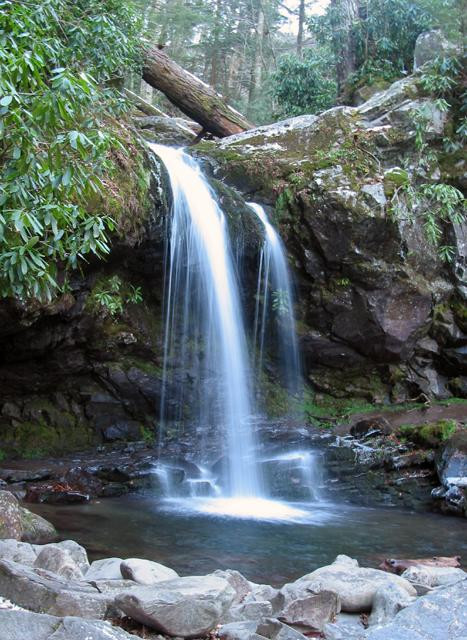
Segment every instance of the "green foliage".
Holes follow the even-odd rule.
[[[90,306],[94,309],[113,318],[122,314],[126,304],[140,304],[143,300],[141,287],[135,287],[132,285],[125,285],[117,275],[101,280],[96,287],[90,297]]]
[[[391,212],[396,217],[405,217],[414,221],[421,220],[427,238],[431,244],[437,247],[440,257],[447,262],[452,261],[455,252],[451,245],[441,245],[445,224],[461,224],[466,218],[466,201],[461,191],[452,185],[438,182],[434,183],[421,182],[417,184],[417,180],[426,179],[426,174],[432,174],[438,165],[438,153],[430,148],[426,138],[428,125],[431,120],[434,108],[444,113],[451,109],[451,101],[456,99],[454,92],[459,85],[460,63],[454,58],[436,59],[425,71],[421,77],[421,85],[434,99],[421,106],[412,114],[415,127],[415,145],[417,152],[417,162],[412,180],[406,179],[393,194]],[[454,152],[462,146],[464,133],[460,125],[452,137],[444,141],[445,148],[449,144]]]
[[[151,446],[154,444],[155,440],[155,434],[154,430],[142,425],[141,424],[140,429],[141,439],[144,441],[147,446]]]
[[[88,203],[104,192],[102,179],[108,166],[109,151],[122,146],[106,125],[110,115],[121,112],[125,103],[103,84],[136,61],[138,24],[131,3],[122,3],[115,0],[39,0],[35,3],[0,0],[0,161],[1,165],[0,188],[0,295],[50,300],[63,283],[68,269],[75,269],[86,254],[105,255],[109,250],[107,233],[114,228],[114,223],[104,210],[88,212]]]
[[[277,72],[273,76],[273,94],[279,105],[279,116],[285,117],[318,112],[329,108],[335,104],[337,93],[336,83],[332,76],[332,68],[330,64],[329,54],[324,51],[317,54],[314,50],[307,50],[304,54],[303,59],[299,59],[296,55],[287,55],[280,59]]]
[[[457,429],[457,424],[455,420],[449,419],[443,419],[433,423],[425,424],[416,426],[409,424],[399,426],[398,435],[402,438],[424,447],[436,447],[450,438]]]
[[[290,302],[287,290],[279,289],[272,292],[272,310],[280,316],[284,316],[288,314],[290,309]]]

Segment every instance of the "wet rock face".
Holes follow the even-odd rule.
[[[462,326],[465,309],[465,229],[459,224],[452,232],[456,255],[451,268],[443,264],[425,236],[421,225],[395,220],[390,211],[393,194],[410,173],[415,162],[414,110],[422,108],[428,113],[427,139],[435,148],[441,144],[449,119],[421,89],[417,75],[399,80],[375,94],[358,107],[336,107],[317,116],[302,116],[226,138],[218,143],[203,142],[194,152],[209,159],[215,175],[240,188],[250,199],[272,205],[296,275],[302,352],[308,377],[317,390],[339,397],[356,396],[372,401],[402,401],[422,396],[444,398],[452,394],[465,395],[465,330]],[[435,325],[439,309],[454,310],[451,338],[444,340]],[[427,349],[426,340],[433,340],[435,346]],[[453,178],[458,188],[463,187],[457,178]]]

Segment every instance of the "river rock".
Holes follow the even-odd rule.
[[[255,621],[248,620],[235,622],[222,625],[218,630],[217,635],[222,640],[263,640],[266,636],[257,633],[257,624]]]
[[[324,591],[332,591],[340,597],[342,611],[353,613],[370,611],[372,606],[374,596],[378,588],[385,585],[394,584],[400,585],[410,596],[416,596],[416,590],[408,581],[399,576],[375,569],[359,567],[357,561],[343,556],[338,556],[332,564],[318,569],[294,582],[284,586],[281,591],[286,598],[286,602]]]
[[[467,608],[465,604],[467,596],[467,581],[463,580],[454,585],[439,588],[432,593],[417,599],[415,603],[407,607],[398,613],[391,623],[368,631],[366,635],[362,636],[366,640],[465,640],[467,636]]]
[[[244,601],[247,595],[251,593],[255,585],[251,583],[239,572],[235,570],[228,569],[226,570],[217,570],[209,575],[225,579],[235,591],[234,605]],[[268,598],[264,598],[266,601]]]
[[[55,540],[58,535],[54,526],[44,518],[39,515],[32,512],[20,506],[21,517],[23,528],[22,540],[26,542],[37,543],[43,544]]]
[[[66,540],[54,543],[53,542],[53,546],[57,547],[64,550],[68,552],[74,561],[81,570],[83,574],[86,573],[90,566],[86,550],[85,548],[73,540]],[[37,545],[35,545],[35,549],[40,551],[40,547]]]
[[[189,638],[201,636],[212,630],[222,619],[227,612],[235,597],[235,591],[226,580],[218,577],[208,576],[196,576],[175,579],[159,583],[152,586],[138,587],[117,597],[115,603],[125,614],[147,626],[169,635]]]
[[[84,620],[76,617],[66,617],[62,618],[44,614],[35,613],[28,611],[0,610],[0,620],[1,636],[2,640],[135,640],[141,640],[136,636],[128,633],[122,629],[113,626],[106,622]]]
[[[339,597],[334,592],[328,591],[322,591],[316,594],[311,594],[305,597],[288,602],[279,616],[279,620],[304,630],[322,631],[325,624],[333,620],[336,615],[340,612],[341,607]]]
[[[5,540],[0,540],[0,559],[5,559],[25,565],[29,566],[33,566],[37,556],[37,553],[35,549],[35,545],[18,541],[14,539],[7,539]]]
[[[0,491],[0,538],[6,539],[11,538],[20,540],[23,534],[23,530],[22,513],[18,501],[14,495],[7,491]]]
[[[369,620],[369,625],[379,625],[384,624],[392,620],[398,612],[412,603],[413,599],[401,585],[389,584],[378,588],[374,596],[371,614]]]
[[[265,618],[273,616],[273,607],[269,601],[254,601],[239,604],[232,606],[227,615],[228,619],[233,621],[254,620],[256,621]]]
[[[93,561],[85,574],[85,581],[94,580],[113,580],[111,579],[119,580],[124,579],[120,568],[123,561],[121,558],[112,557],[99,560]]]
[[[49,546],[45,546],[38,555],[34,563],[34,567],[47,570],[55,574],[70,580],[83,580],[83,573],[71,556],[67,551],[56,546],[51,545]]]
[[[460,568],[450,567],[446,567],[424,566],[421,565],[410,567],[402,573],[402,577],[415,585],[422,585],[430,588],[452,584],[463,580],[467,578],[467,573]]]
[[[152,561],[133,558],[122,561],[120,565],[120,571],[123,578],[131,580],[143,585],[150,585],[167,580],[169,580],[180,577],[174,570],[163,565]]]
[[[274,618],[267,618],[258,622],[250,620],[230,623],[222,625],[218,631],[218,637],[224,640],[257,640],[266,638],[270,640],[304,640],[307,638],[298,631]]]
[[[325,640],[362,640],[363,636],[364,628],[359,614],[354,614],[340,613],[335,621],[324,626],[323,632]]]
[[[35,569],[6,560],[0,560],[0,594],[14,603],[29,610],[48,613],[59,616],[70,615],[93,619],[104,619],[109,614],[114,612],[112,608],[112,599],[100,594],[96,588],[84,583],[65,579],[43,569]]]

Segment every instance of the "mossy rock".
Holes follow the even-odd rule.
[[[443,443],[450,439],[452,435],[456,432],[458,426],[456,421],[451,419],[443,419],[436,422],[419,425],[400,425],[398,432],[399,437],[406,439],[424,448],[437,448]]]

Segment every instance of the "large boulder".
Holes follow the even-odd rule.
[[[15,496],[7,491],[0,491],[0,538],[11,538],[20,540],[23,534],[23,521],[21,509]]]
[[[456,54],[456,47],[445,38],[441,30],[437,29],[421,33],[417,38],[414,51],[414,69],[416,70],[425,64],[434,60],[439,57],[447,57]]]
[[[467,573],[460,568],[450,567],[441,567],[433,566],[420,565],[410,567],[402,573],[402,577],[411,583],[417,586],[419,585],[430,588],[452,584],[467,579]]]
[[[57,537],[57,533],[53,525],[40,516],[21,506],[17,498],[10,491],[0,491],[0,539],[10,539],[23,540],[27,542],[44,543],[53,540]]]
[[[341,606],[339,597],[335,592],[329,591],[321,591],[315,594],[311,593],[308,596],[289,601],[285,606],[278,617],[281,621],[305,631],[322,631],[326,623],[331,622],[340,611]]]
[[[467,636],[467,609],[465,605],[467,596],[467,581],[463,580],[457,584],[437,589],[432,593],[417,599],[415,603],[401,610],[390,623],[370,630],[361,637],[367,640],[464,640]]]
[[[0,560],[0,594],[12,602],[29,610],[48,613],[59,616],[75,616],[93,619],[104,619],[116,611],[112,607],[113,598],[100,593],[98,589],[92,585],[63,578],[43,569],[35,569],[6,560]]]
[[[112,557],[93,561],[85,574],[85,578],[87,581],[94,580],[122,580],[123,576],[121,570],[121,565],[123,561],[121,558]]]
[[[112,626],[106,622],[84,620],[76,617],[58,617],[45,614],[40,614],[27,611],[7,610],[0,610],[0,627],[2,640],[136,640],[140,638],[128,633],[122,629]]]
[[[284,595],[287,603],[300,598],[324,591],[333,592],[339,596],[342,611],[349,612],[367,612],[371,610],[376,592],[379,588],[389,585],[394,584],[404,589],[409,596],[416,596],[416,590],[408,581],[399,576],[375,569],[359,567],[355,560],[344,556],[338,556],[332,564],[318,569],[292,583],[285,585],[281,591]]]
[[[413,599],[404,588],[396,584],[388,584],[378,588],[374,595],[371,614],[369,618],[369,625],[376,625],[384,624],[391,621],[399,611],[408,606],[412,603]]]
[[[208,576],[179,578],[156,584],[152,586],[138,587],[117,597],[115,603],[125,614],[147,626],[168,635],[189,638],[203,636],[216,627],[228,610],[235,598],[235,592],[226,580],[218,577]]]
[[[440,144],[449,125],[449,115],[441,110],[434,96],[427,96],[417,74],[399,80],[358,107],[336,107],[316,116],[301,116],[225,138],[218,142],[203,142],[192,151],[208,159],[215,174],[248,194],[248,198],[275,207],[276,219],[291,260],[298,274],[301,341],[306,375],[317,390],[338,397],[356,397],[375,402],[386,402],[388,397],[403,401],[421,394],[442,398],[450,396],[452,386],[443,372],[440,358],[433,353],[423,360],[417,356],[417,344],[429,334],[435,305],[447,302],[454,291],[452,277],[443,266],[436,249],[428,240],[421,224],[410,224],[405,215],[393,215],[398,206],[404,208],[403,186],[415,180],[413,169],[417,161],[415,114],[422,109],[427,118],[426,138],[429,143]],[[457,351],[446,355],[457,360],[465,355]]]
[[[151,585],[160,582],[173,579],[179,577],[177,573],[172,569],[161,564],[148,560],[132,558],[122,561],[120,565],[121,576],[126,579],[132,580],[143,585]]]
[[[67,579],[74,580],[83,580],[83,573],[72,557],[69,552],[54,545],[48,545],[41,550],[34,563],[35,568],[43,569]]]

